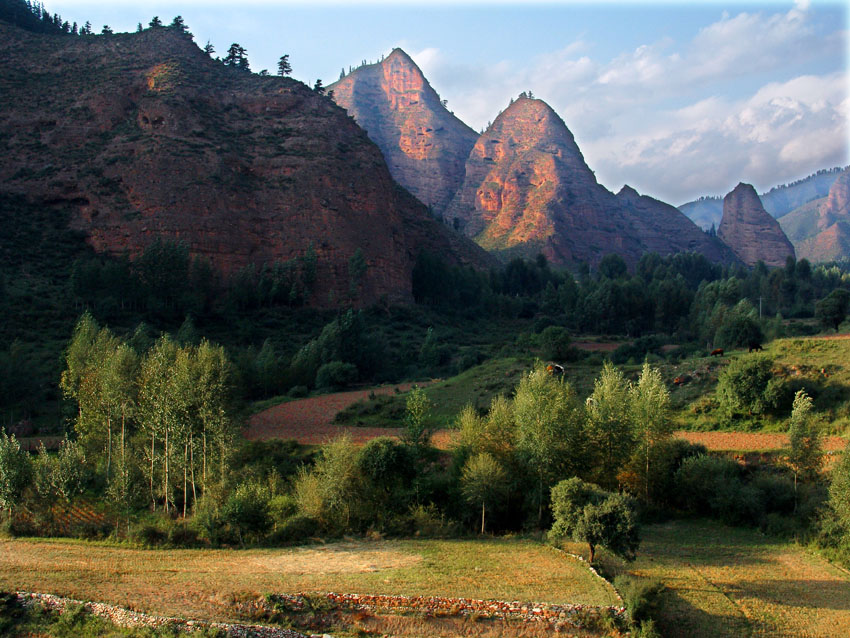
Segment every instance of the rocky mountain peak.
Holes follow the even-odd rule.
[[[464,163],[475,142],[477,134],[447,110],[414,61],[401,49],[396,48],[381,63],[362,66],[328,87],[334,94],[334,100],[350,114],[380,148],[394,178],[436,213],[443,211],[462,181]]]
[[[780,227],[778,222],[765,210],[755,189],[751,184],[739,183],[723,200],[723,215],[717,233],[719,238],[734,251],[737,256],[745,263],[752,266],[759,260],[770,266],[783,266],[788,256],[794,256],[794,248]]]

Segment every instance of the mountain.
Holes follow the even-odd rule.
[[[703,196],[696,200],[680,205],[678,209],[701,228],[708,231],[713,225],[716,228],[719,224],[722,217],[723,207],[723,198],[714,196]]]
[[[11,195],[22,195],[35,204],[71,206],[71,228],[82,232],[97,251],[135,256],[158,237],[184,241],[193,256],[205,256],[221,271],[228,274],[246,265],[296,259],[312,246],[318,259],[312,305],[332,305],[348,298],[349,261],[359,248],[367,262],[358,302],[411,301],[411,274],[418,252],[425,248],[454,263],[490,264],[484,252],[428,216],[427,209],[394,182],[379,149],[341,108],[296,80],[250,74],[215,62],[177,29],[158,27],[131,34],[84,36],[45,36],[0,23],[0,150],[0,189]]]
[[[760,197],[765,209],[775,218],[781,218],[785,215],[808,202],[827,196],[832,185],[844,170],[837,167],[830,169],[823,169],[807,177],[787,185],[782,185],[774,187]]]
[[[735,257],[720,244],[710,238],[676,209],[651,198],[640,196],[629,187],[616,196],[599,184],[562,119],[544,101],[521,97],[509,106],[477,141],[466,163],[463,185],[446,211],[446,217],[486,249],[509,255],[532,256],[541,251],[552,263],[569,266],[582,260],[595,265],[606,253],[617,253],[633,265],[645,251],[656,251],[663,255],[683,251],[695,250],[716,261],[735,261]]]
[[[379,63],[362,66],[328,87],[333,93],[333,99],[349,113],[367,132],[383,153],[393,177],[421,201],[438,213],[444,210],[463,180],[464,162],[479,135],[447,110],[416,64],[403,50],[396,48],[388,57]]]
[[[833,183],[827,196],[808,203],[796,209],[779,219],[780,224],[787,235],[794,243],[798,257],[808,259],[813,262],[831,261],[850,258],[850,172],[844,171]]]
[[[762,205],[758,195],[752,185],[739,183],[737,187],[723,199],[723,215],[717,231],[718,237],[733,250],[744,263],[751,266],[761,261],[770,266],[784,266],[787,257],[795,255],[794,248],[775,219],[769,215]]]
[[[776,186],[760,196],[764,209],[774,217],[778,219],[807,203],[826,196],[831,186],[844,169],[837,168],[823,169],[807,177],[790,184]],[[706,231],[713,225],[717,226],[722,216],[723,206],[721,197],[705,196],[678,206],[679,210]]]
[[[714,263],[733,263],[739,260],[732,250],[716,237],[710,237],[672,205],[641,194],[626,184],[617,194],[617,198],[622,207],[626,209],[645,250],[656,252],[662,255],[679,252],[698,252]]]

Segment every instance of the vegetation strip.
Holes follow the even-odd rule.
[[[334,608],[361,611],[403,613],[417,612],[430,616],[478,616],[492,619],[519,620],[526,622],[568,622],[577,627],[585,626],[588,615],[611,615],[622,618],[627,610],[622,606],[600,606],[576,604],[555,604],[513,601],[484,600],[435,596],[416,596],[361,594],[351,594],[328,592],[321,594],[276,594],[267,598],[273,607],[291,612],[309,611],[315,604],[315,597],[325,598]]]
[[[62,614],[69,608],[81,606],[93,615],[107,620],[118,626],[130,628],[145,627],[158,628],[167,627],[185,632],[191,632],[209,629],[224,631],[229,638],[306,638],[304,634],[288,629],[255,625],[249,625],[188,620],[170,617],[155,616],[109,604],[94,602],[86,602],[48,594],[25,592],[16,592],[17,599],[26,607],[39,605]]]

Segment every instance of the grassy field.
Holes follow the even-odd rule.
[[[350,542],[283,549],[241,550],[142,550],[83,543],[30,540],[0,541],[0,590],[23,590],[57,594],[75,598],[107,602],[151,613],[201,619],[227,619],[231,602],[273,592],[286,593],[325,591],[411,595],[441,595],[451,597],[597,605],[619,604],[612,588],[589,571],[585,564],[530,540],[495,539],[483,541],[445,540],[423,540]]]
[[[850,635],[850,574],[793,544],[766,537],[755,530],[727,527],[715,522],[689,521],[650,526],[643,530],[643,541],[637,561],[628,568],[632,573],[661,580],[670,588],[665,594],[660,627],[665,637],[716,638],[750,636],[824,638]]]

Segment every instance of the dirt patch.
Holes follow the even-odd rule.
[[[337,544],[331,547],[311,548],[300,548],[289,554],[254,556],[250,561],[251,565],[260,570],[292,574],[328,574],[363,573],[411,566],[422,561],[423,556],[387,547],[377,547],[373,549],[364,549],[362,544]]]
[[[612,343],[608,342],[604,343],[590,342],[573,342],[572,345],[578,349],[593,352],[612,352],[622,345],[630,342],[620,342]]]
[[[721,451],[763,451],[776,450],[790,447],[789,435],[778,433],[711,432],[676,431],[674,436],[696,444],[701,444],[710,450]],[[846,447],[847,441],[841,437],[835,436],[825,437],[822,443],[824,451],[831,452],[841,451]]]
[[[414,384],[404,384],[383,386],[375,388],[322,395],[283,403],[253,415],[249,419],[244,435],[248,440],[293,439],[303,444],[314,445],[322,444],[344,433],[348,433],[356,444],[361,444],[380,436],[400,437],[403,431],[402,427],[388,428],[341,426],[333,423],[334,416],[340,411],[358,401],[369,398],[370,394],[381,395],[393,395],[397,387],[400,392],[408,391]],[[439,430],[432,436],[432,444],[441,449],[446,449],[450,446],[452,438],[452,430]],[[424,387],[427,383],[417,384]]]

